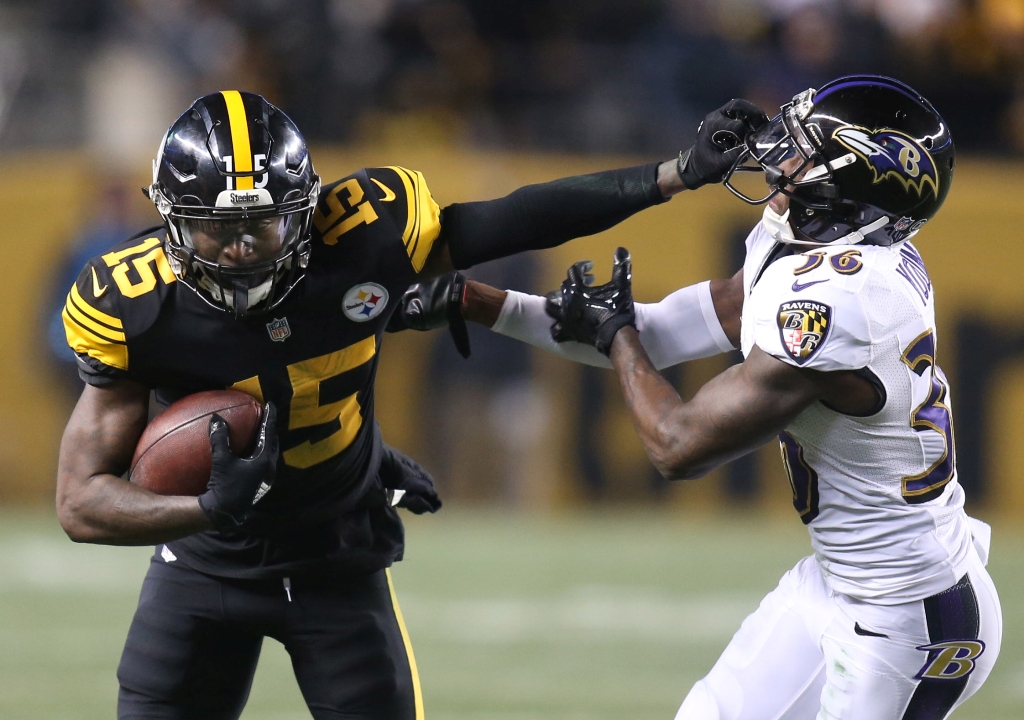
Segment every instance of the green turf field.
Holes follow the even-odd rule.
[[[446,508],[439,516],[410,520],[407,560],[394,568],[394,580],[416,650],[429,720],[670,720],[690,685],[708,669],[743,617],[809,547],[799,522],[768,521],[754,516],[712,521],[648,512],[540,517]],[[117,660],[151,550],[77,546],[66,540],[54,521],[45,514],[7,510],[0,514],[0,719],[108,720],[114,717]],[[1001,659],[985,687],[957,713],[957,719],[1007,720],[1024,716],[1024,533],[1004,524],[995,526],[991,570],[1001,593],[1006,623]],[[309,718],[290,673],[287,656],[276,642],[267,641],[245,719],[282,720]]]

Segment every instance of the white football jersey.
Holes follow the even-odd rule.
[[[744,357],[755,347],[791,365],[823,371],[858,370],[884,393],[884,407],[874,415],[859,417],[842,414],[817,401],[800,414],[780,436],[780,446],[793,489],[794,503],[809,531],[817,558],[833,591],[880,604],[895,604],[924,598],[953,586],[964,573],[971,541],[962,488],[957,482],[949,387],[935,360],[936,343],[933,290],[922,259],[909,240],[889,248],[856,245],[830,246],[771,260],[776,243],[760,222],[747,239],[741,341]]]

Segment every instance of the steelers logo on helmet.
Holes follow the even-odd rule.
[[[788,355],[799,364],[804,364],[820,350],[827,338],[831,324],[832,308],[825,304],[812,301],[783,302],[779,309],[777,319],[782,343]]]
[[[863,127],[849,126],[836,129],[833,134],[834,138],[855,153],[872,168],[875,185],[889,178],[897,180],[907,193],[914,192],[919,198],[928,190],[937,197],[939,189],[935,164],[928,150],[909,135],[892,129],[872,130]]]
[[[343,311],[346,317],[355,322],[366,322],[380,315],[387,306],[389,296],[387,290],[379,284],[373,283],[365,283],[354,286],[347,291],[343,299]]]

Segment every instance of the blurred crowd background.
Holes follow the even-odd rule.
[[[1,139],[4,148],[96,142],[116,124],[123,153],[124,118],[111,122],[108,103],[131,88],[136,103],[161,119],[210,87],[247,87],[285,108],[313,141],[371,142],[413,135],[423,143],[588,152],[661,152],[677,148],[707,111],[726,97],[746,97],[775,108],[801,88],[817,86],[836,76],[859,71],[897,75],[929,97],[956,129],[958,146],[991,153],[1024,152],[1024,3],[1016,0],[301,0],[5,0],[0,11],[0,110],[8,118]]]
[[[425,171],[439,203],[498,196],[523,183],[674,155],[692,142],[700,118],[732,97],[748,97],[771,112],[797,92],[851,72],[898,76],[928,97],[948,121],[965,165],[936,230],[945,240],[922,248],[939,290],[945,366],[954,368],[961,475],[974,500],[1024,511],[1024,457],[1013,437],[1024,425],[1004,421],[1024,413],[1023,336],[1015,318],[1024,316],[1024,291],[1019,280],[996,281],[1024,258],[1015,237],[1024,218],[1019,197],[1024,149],[1024,0],[0,0],[0,217],[0,252],[28,263],[26,280],[0,289],[0,303],[16,307],[0,368],[10,385],[0,392],[0,460],[6,468],[0,499],[48,497],[60,432],[80,387],[58,317],[65,293],[87,258],[158,219],[139,192],[164,129],[199,95],[230,87],[260,92],[291,115],[312,144],[317,168],[329,181],[365,164],[405,164]],[[739,461],[697,489],[670,487],[654,473],[639,450],[610,374],[546,359],[511,341],[474,328],[474,358],[464,363],[444,335],[390,339],[381,373],[378,414],[390,440],[419,456],[436,474],[447,499],[548,507],[579,502],[676,502],[701,507],[756,503],[783,508],[789,495],[774,448]],[[742,260],[742,240],[758,213],[711,189],[698,200],[682,199],[600,239],[543,255],[519,257],[474,270],[475,276],[500,287],[543,291],[554,285],[568,262],[634,241],[639,299],[653,300],[679,286],[732,272]],[[736,357],[701,362],[668,374],[685,395]],[[980,250],[965,240],[994,239],[997,244]]]

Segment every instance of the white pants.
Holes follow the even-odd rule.
[[[933,598],[892,606],[869,604],[829,590],[815,557],[804,558],[782,578],[779,584],[745,620],[709,674],[693,687],[675,716],[678,720],[940,720],[979,689],[991,671],[1000,649],[1002,621],[998,595],[982,562],[974,551],[965,580]]]

